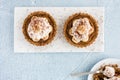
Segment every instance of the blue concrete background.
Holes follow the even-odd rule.
[[[94,64],[103,59],[108,58],[120,58],[120,35],[119,37],[120,31],[120,0],[0,0],[0,80],[87,80],[87,76],[82,77],[75,79],[69,77],[69,74],[73,71],[89,71],[92,67]],[[105,52],[101,53],[40,53],[33,53],[29,54],[25,53],[21,54],[15,54],[14,51],[14,45],[13,47],[14,37],[13,35],[14,31],[13,32],[14,24],[14,7],[16,7],[17,6],[46,6],[44,7],[51,6],[56,7],[60,6],[75,7],[105,7]]]

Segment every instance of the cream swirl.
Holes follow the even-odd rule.
[[[88,19],[89,18],[81,18],[74,20],[72,26],[72,27],[69,31],[69,33],[72,37],[72,41],[76,43],[79,43],[80,41],[87,42],[89,38],[89,36],[92,32],[93,34],[94,29],[91,25]]]
[[[107,66],[106,66],[104,71],[103,72],[104,75],[108,77],[113,77],[115,74],[115,69],[113,67]]]
[[[29,36],[33,41],[37,42],[41,39],[46,40],[49,38],[49,34],[52,30],[52,27],[48,21],[48,19],[43,17],[41,17],[33,16],[31,19],[31,20],[28,26],[27,31]]]

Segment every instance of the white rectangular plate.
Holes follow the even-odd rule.
[[[103,52],[104,50],[104,8],[102,7],[16,7],[14,13],[14,52],[18,53],[33,52],[41,52],[39,53],[44,52]],[[99,29],[99,33],[97,38],[95,42],[89,46],[84,48],[78,48],[71,45],[65,40],[63,33],[63,26],[66,19],[71,15],[75,13],[79,13],[77,12],[83,12],[87,13],[91,15],[98,21]],[[56,35],[54,40],[49,44],[45,46],[41,47],[42,46],[35,46],[26,41],[22,32],[22,28],[24,20],[31,12],[35,12],[33,11],[43,11],[47,12],[54,17],[55,20],[58,26],[57,35]]]

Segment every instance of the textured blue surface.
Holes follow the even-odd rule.
[[[0,80],[73,80],[75,79],[70,78],[68,75],[73,71],[89,71],[95,63],[105,58],[111,58],[109,57],[116,58],[120,58],[120,35],[119,37],[120,31],[120,0],[28,0],[0,0]],[[101,7],[105,7],[105,52],[101,53],[56,53],[52,53],[38,54],[40,53],[34,54],[35,53],[27,54],[15,54],[13,49],[14,49],[13,45],[14,39],[13,41],[14,35],[13,37],[14,30],[13,32],[14,25],[13,27],[14,21],[14,7],[16,6],[67,6],[74,7],[72,6],[83,7],[95,7],[99,6]],[[86,80],[88,76],[84,76],[86,77],[83,77],[76,79],[75,80]]]

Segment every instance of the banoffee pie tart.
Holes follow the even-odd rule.
[[[41,11],[36,11],[38,12],[34,12],[27,16],[25,20],[24,19],[23,29],[22,27],[23,33],[24,35],[26,40],[32,44],[38,46],[43,46],[51,42],[53,39],[55,37],[57,28],[56,23],[51,15],[45,12]]]
[[[96,20],[90,15],[86,13],[77,13],[75,14],[74,14],[67,19],[64,26],[64,34],[68,42],[73,45],[77,47],[84,47],[88,46],[94,42],[97,37],[98,33],[98,25]]]
[[[112,64],[103,66],[99,69],[101,72],[102,73],[97,73],[93,74],[93,80],[120,80],[120,66],[119,68],[118,64]]]

